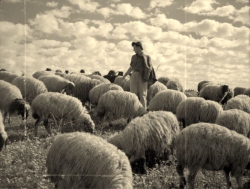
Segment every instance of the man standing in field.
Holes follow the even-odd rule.
[[[148,84],[150,73],[152,69],[151,59],[149,55],[144,54],[143,49],[142,43],[140,42],[134,42],[132,43],[133,49],[136,54],[132,56],[130,66],[125,74],[124,73],[123,79],[132,72],[130,79],[130,92],[135,93],[138,97],[141,103],[146,110],[147,106],[147,94]]]

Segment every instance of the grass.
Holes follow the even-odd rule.
[[[28,133],[28,138],[24,137],[22,128],[20,128],[21,121],[21,117],[12,117],[10,124],[5,124],[6,130],[9,136],[7,148],[4,148],[0,154],[0,188],[53,188],[54,186],[47,177],[45,164],[47,153],[55,138],[54,136],[50,137],[47,137],[47,133],[43,126],[38,127],[38,137],[33,137],[33,129],[32,127],[35,121],[34,119],[29,117],[27,121],[27,125],[30,129]],[[170,156],[169,160],[159,165],[152,169],[148,169],[146,175],[135,174],[133,175],[134,181],[134,189],[174,189],[178,188],[179,184],[178,176],[175,169],[176,164],[174,156]],[[226,182],[222,172],[215,172],[200,170],[196,178],[195,185],[196,183],[196,188],[201,188],[210,189],[214,188],[222,189],[226,188]],[[100,136],[106,139],[112,134],[121,130],[126,126],[126,119],[120,119],[112,122],[113,123],[99,122],[96,126],[96,135]],[[246,171],[243,178],[245,184],[244,188],[250,188],[250,171]],[[232,177],[232,188],[237,188],[236,180]],[[71,132],[70,128],[66,128],[65,132]],[[189,171],[185,170],[185,175],[187,175]]]

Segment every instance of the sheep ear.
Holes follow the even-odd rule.
[[[229,91],[229,89],[228,85],[222,85],[222,91],[223,95],[224,93]]]

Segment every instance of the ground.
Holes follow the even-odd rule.
[[[27,121],[28,131],[28,137],[24,137],[24,132],[23,127],[20,127],[21,121],[21,117],[12,116],[11,123],[5,123],[6,130],[9,136],[8,146],[0,152],[0,188],[52,188],[55,186],[50,181],[46,172],[45,162],[47,153],[55,137],[47,137],[47,133],[43,126],[39,126],[38,131],[38,137],[34,137],[32,132],[35,121],[33,118],[29,117]],[[178,176],[175,169],[176,164],[175,162],[175,158],[172,154],[168,161],[164,162],[160,165],[156,165],[153,169],[147,170],[147,174],[143,175],[138,174],[134,174],[134,189],[140,189],[144,188],[153,189],[173,189],[178,188],[179,184]],[[195,181],[196,188],[207,188],[205,189],[214,188],[226,188],[226,182],[222,172],[215,172],[200,170]],[[127,120],[123,119],[119,119],[111,123],[105,122],[98,122],[96,125],[96,134],[106,139],[111,135],[116,132],[123,129],[126,125]],[[244,183],[244,188],[250,188],[250,171],[245,171],[243,179]],[[232,177],[232,188],[237,188],[236,180]],[[72,128],[67,127],[63,132],[72,132]],[[185,175],[187,175],[189,171],[185,170]],[[50,121],[51,125],[54,126],[53,121]],[[55,129],[52,130],[56,133]]]

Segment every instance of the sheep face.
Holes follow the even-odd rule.
[[[80,123],[86,132],[92,133],[93,134],[95,130],[95,125],[90,116],[84,116],[80,121]]]
[[[221,104],[226,104],[228,100],[232,98],[234,96],[234,92],[230,90],[228,86],[226,85],[222,85],[221,87],[223,96],[222,99]]]
[[[69,82],[71,83],[68,83],[64,90],[64,91],[67,95],[71,95],[72,94],[72,90],[75,88],[75,84],[73,82]]]
[[[13,113],[17,112],[17,115],[21,115],[23,120],[28,118],[28,115],[30,107],[25,101],[26,100],[20,99],[16,99],[11,103],[9,111],[10,115],[15,114]]]

